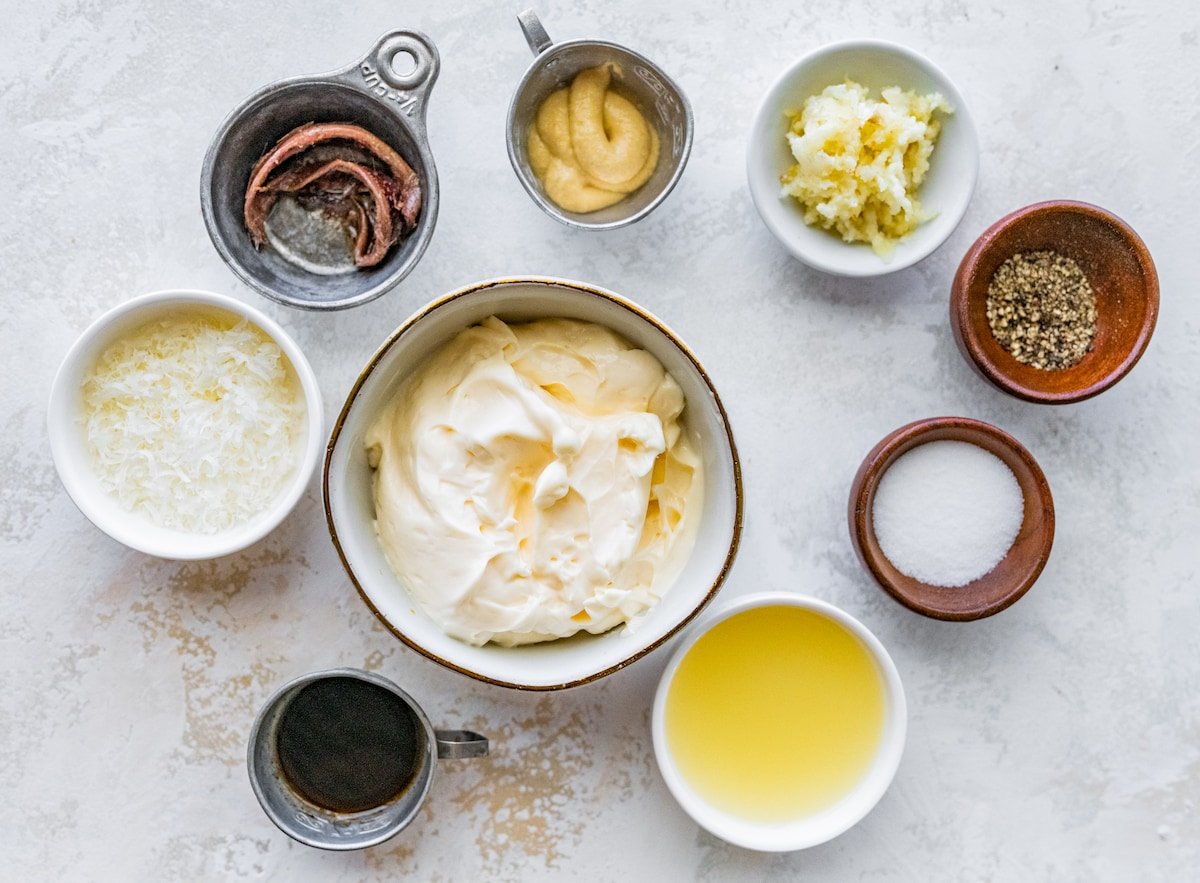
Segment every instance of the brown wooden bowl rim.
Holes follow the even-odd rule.
[[[986,229],[966,252],[953,279],[951,290],[951,317],[955,332],[966,352],[984,377],[1003,391],[1029,402],[1051,404],[1067,404],[1088,399],[1108,389],[1127,375],[1145,352],[1156,325],[1159,308],[1159,282],[1154,262],[1143,240],[1126,222],[1112,212],[1090,203],[1071,200],[1047,200],[1022,207],[1002,217]],[[984,253],[993,246],[1002,231],[1029,218],[1052,213],[1082,214],[1107,222],[1120,232],[1122,241],[1134,254],[1146,280],[1146,314],[1132,347],[1112,369],[1095,381],[1077,389],[1063,392],[1052,392],[1035,389],[1015,380],[986,355],[969,320],[968,282]]]
[[[973,621],[991,616],[1007,608],[1023,597],[1040,576],[1050,556],[1055,530],[1053,497],[1045,474],[1029,450],[1007,432],[991,424],[971,418],[944,416],[918,420],[897,428],[882,438],[864,458],[853,480],[849,496],[848,517],[852,543],[860,560],[880,587],[897,602],[916,613],[943,621]],[[1032,568],[1022,579],[996,592],[978,607],[968,610],[948,610],[931,603],[928,598],[914,595],[890,579],[880,565],[881,549],[877,555],[866,540],[874,535],[872,518],[867,505],[885,472],[900,457],[897,452],[904,448],[906,452],[926,442],[917,440],[941,429],[959,429],[985,435],[999,442],[1012,451],[1028,471],[1028,482],[1016,476],[1024,494],[1027,482],[1036,488],[1043,517],[1039,554]],[[933,592],[939,589],[914,579],[917,583]]]

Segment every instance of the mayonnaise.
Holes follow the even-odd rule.
[[[368,431],[365,442],[375,474],[376,529],[388,561],[415,601],[447,634],[472,644],[516,645],[566,637],[580,631],[602,633],[652,608],[678,573],[694,542],[702,495],[701,458],[679,419],[686,405],[680,387],[657,360],[603,326],[556,318],[511,326],[493,317],[456,335],[417,370]]]

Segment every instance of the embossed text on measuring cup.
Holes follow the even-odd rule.
[[[360,73],[367,88],[377,97],[395,102],[405,114],[411,116],[418,104],[417,97],[408,92],[390,87],[385,84],[376,67],[369,62],[363,61],[360,66]]]

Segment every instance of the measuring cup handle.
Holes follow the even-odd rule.
[[[424,127],[427,99],[440,71],[440,57],[435,45],[428,36],[416,30],[396,30],[383,35],[372,49],[361,61],[344,72],[345,78],[357,86],[369,92],[420,127]],[[406,55],[413,60],[412,70],[403,73],[396,71],[395,60]]]
[[[466,730],[435,730],[437,753],[438,759],[454,759],[482,757],[489,755],[489,743],[487,738],[475,732]]]
[[[536,57],[552,46],[552,41],[533,9],[526,9],[517,15],[518,20],[531,51]]]

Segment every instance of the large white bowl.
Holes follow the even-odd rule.
[[[196,290],[164,290],[133,298],[104,314],[85,330],[68,352],[54,380],[49,401],[47,422],[52,459],[66,490],[83,514],[105,533],[132,549],[163,558],[189,560],[217,558],[246,548],[271,532],[293,510],[315,470],[323,439],[323,404],[316,378],[306,358],[289,335],[263,313],[228,296]],[[302,388],[306,404],[306,436],[296,473],[269,508],[246,522],[219,533],[201,534],[159,527],[138,514],[127,510],[102,488],[92,468],[92,459],[81,430],[82,388],[87,372],[108,345],[146,323],[195,307],[220,309],[247,319],[271,337],[289,359]]]
[[[930,254],[947,239],[963,217],[976,183],[979,150],[976,130],[965,101],[950,79],[928,59],[910,49],[883,41],[861,40],[828,44],[799,59],[782,72],[763,97],[751,127],[747,155],[748,182],[754,204],[767,227],[794,256],[817,270],[848,277],[866,277],[887,274],[910,266]],[[931,158],[929,171],[917,193],[922,205],[938,214],[898,242],[890,258],[881,258],[865,243],[846,243],[836,234],[805,223],[801,206],[793,197],[781,195],[780,177],[794,162],[786,139],[789,123],[786,112],[799,110],[805,99],[848,79],[866,86],[876,98],[882,88],[896,85],[920,92],[940,92],[954,108],[954,114],[941,115],[943,127]]]
[[[833,605],[811,597],[783,592],[766,592],[744,596],[704,620],[680,643],[661,678],[652,711],[652,736],[657,763],[669,790],[687,813],[699,824],[720,838],[745,848],[771,852],[793,851],[821,844],[843,833],[867,815],[891,785],[902,755],[907,733],[907,707],[903,688],[895,665],[879,640],[859,621]],[[834,805],[811,815],[774,824],[746,820],[715,807],[693,789],[674,763],[666,733],[666,701],[671,683],[684,657],[700,638],[719,623],[745,610],[773,606],[791,606],[820,613],[836,622],[855,635],[875,662],[884,687],[885,710],[882,739],[873,761],[856,786]],[[796,751],[785,733],[761,733],[763,753]]]
[[[408,645],[441,665],[486,682],[519,689],[552,690],[583,684],[616,671],[661,645],[701,611],[717,592],[734,560],[743,520],[740,469],[732,432],[716,390],[697,358],[663,323],[625,298],[593,286],[561,279],[525,277],[485,281],[453,292],[424,307],[400,326],[371,358],[351,390],[331,434],[324,469],[325,506],[330,533],[349,576],[365,602],[387,628]],[[695,548],[676,581],[629,635],[621,627],[600,636],[580,635],[569,639],[519,647],[471,646],[448,636],[416,605],[389,565],[376,535],[372,469],[368,466],[364,438],[370,426],[414,369],[458,332],[493,315],[512,322],[560,316],[605,325],[655,356],[680,384],[686,397],[685,421],[703,450],[705,477],[703,509]]]

